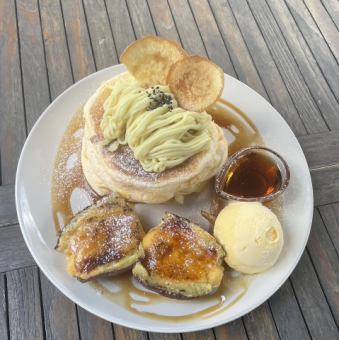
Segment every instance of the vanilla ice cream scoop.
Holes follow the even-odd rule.
[[[280,222],[276,216],[271,210],[260,203],[256,202],[238,202],[231,203],[222,210],[215,221],[214,231],[214,235],[224,248],[226,252],[225,262],[232,268],[240,272],[248,274],[252,274],[264,271],[273,266],[277,260],[281,252],[283,245],[283,234]]]

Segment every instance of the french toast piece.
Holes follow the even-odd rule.
[[[133,274],[136,279],[146,287],[168,297],[178,299],[189,299],[214,293],[218,288],[222,280],[224,268],[222,262],[224,255],[224,251],[214,237],[200,227],[194,224],[188,220],[170,213],[166,213],[159,225],[151,229],[145,236],[140,246],[143,254],[140,259],[135,265],[133,269]]]
[[[125,200],[114,195],[110,195],[104,197],[91,206],[76,214],[67,226],[63,229],[58,241],[56,249],[66,255],[67,263],[67,270],[69,274],[84,282],[100,276],[107,276],[116,274],[129,269],[137,260],[140,255],[140,245],[144,232],[138,217],[134,212],[129,204]]]

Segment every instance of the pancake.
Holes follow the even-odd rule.
[[[184,195],[201,190],[206,182],[218,172],[227,157],[228,146],[220,127],[213,123],[212,132],[212,139],[207,150],[200,152],[174,168],[167,169],[161,173],[147,172],[143,169],[139,161],[135,159],[132,150],[126,145],[120,145],[116,151],[110,152],[103,145],[103,135],[100,127],[100,123],[104,112],[103,104],[112,91],[106,85],[114,86],[115,81],[121,81],[130,84],[135,82],[134,78],[128,73],[124,73],[101,85],[84,106],[84,114],[85,124],[81,157],[83,172],[90,186],[101,196],[115,191],[130,201],[149,203],[161,203],[175,198],[179,201],[183,200]]]
[[[98,201],[93,205],[76,214],[67,226],[63,229],[58,241],[56,249],[66,255],[68,273],[82,281],[86,281],[101,276],[108,276],[115,275],[131,268],[141,254],[139,248],[144,232],[138,217],[124,199],[110,195]]]
[[[141,246],[143,255],[133,268],[133,274],[136,279],[146,287],[170,298],[183,299],[188,299],[211,294],[217,290],[220,285],[223,275],[224,269],[222,265],[224,254],[222,248],[217,242],[215,238],[200,227],[186,219],[173,214],[167,213],[163,218],[161,223],[157,226],[151,229],[144,237]]]

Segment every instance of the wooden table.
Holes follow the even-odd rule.
[[[169,0],[130,0],[126,1],[112,0],[0,0],[0,242],[0,339],[161,339],[165,340],[184,339],[338,339],[339,307],[339,86],[339,6],[337,0],[202,0]],[[222,326],[200,332],[170,335],[140,332],[111,324],[92,315],[70,301],[51,284],[37,267],[25,245],[18,226],[14,202],[14,181],[18,157],[26,137],[39,115],[55,97],[75,82],[93,72],[119,62],[118,57],[129,43],[143,35],[157,34],[179,41],[189,53],[207,56],[221,66],[225,72],[247,84],[263,96],[281,113],[300,141],[310,166],[315,196],[314,220],[308,245],[295,271],[282,287],[271,299],[243,318]]]

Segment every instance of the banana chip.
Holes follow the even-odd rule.
[[[187,55],[186,51],[181,48],[176,42],[155,36],[147,36],[134,42],[128,46],[122,54],[120,60],[126,66],[128,70],[142,85],[149,86],[161,84],[161,85],[165,85],[170,66]]]
[[[174,63],[170,69],[167,78],[167,83],[174,94],[179,104],[179,106],[187,110],[201,112],[214,103],[221,95],[224,85],[224,76],[221,68],[207,59],[199,56],[188,56]]]

